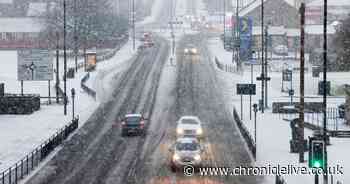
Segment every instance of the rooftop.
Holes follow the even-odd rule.
[[[0,18],[0,32],[38,32],[42,31],[44,27],[43,24],[39,23],[41,22],[41,19],[35,18],[29,18],[27,17],[21,18],[15,17],[17,18]]]

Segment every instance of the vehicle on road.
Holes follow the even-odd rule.
[[[282,55],[287,56],[288,54],[288,47],[285,45],[279,45],[274,48],[274,53],[278,55]]]
[[[198,52],[197,48],[193,45],[189,45],[185,47],[184,52],[185,55],[197,55],[198,53]]]
[[[169,148],[170,156],[170,167],[172,171],[175,171],[180,168],[186,166],[199,167],[203,166],[203,163],[205,159],[205,153],[204,148],[200,143],[197,138],[189,137],[184,137],[182,138],[178,138],[174,144]]]
[[[124,118],[121,121],[121,132],[122,136],[126,136],[130,134],[143,135],[147,134],[146,133],[145,125],[145,121],[148,119],[144,118],[141,114],[126,114]]]
[[[202,123],[198,117],[196,116],[182,116],[178,121],[177,123],[176,132],[177,137],[190,137],[203,138],[204,132],[203,133]]]

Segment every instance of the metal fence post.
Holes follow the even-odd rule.
[[[18,175],[17,170],[17,166],[18,166],[16,162],[15,167],[15,184],[17,184],[17,175],[18,177],[17,173]]]
[[[26,157],[26,174],[28,174],[29,170],[29,162],[28,164],[29,160],[29,158],[27,154]]]
[[[31,170],[35,169],[34,168],[34,151],[32,152],[31,163]]]
[[[11,181],[11,174],[12,176],[11,172],[11,168],[9,168],[9,184],[13,183]]]
[[[22,180],[23,176],[23,158],[21,161],[21,177],[20,177]]]

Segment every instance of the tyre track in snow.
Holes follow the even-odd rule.
[[[125,113],[141,109],[147,112],[152,106],[139,107],[141,98],[148,99],[148,96],[155,92],[146,92],[145,86],[148,80],[158,76],[152,73],[161,71],[155,69],[163,67],[165,61],[159,61],[160,57],[159,49],[164,46],[164,40],[157,39],[156,47],[143,52],[134,60],[129,69],[122,74],[120,79],[116,83],[118,86],[114,91],[113,95],[115,99],[105,105],[104,113],[98,118],[93,118],[86,128],[82,127],[79,131],[84,133],[78,133],[63,148],[41,171],[26,183],[72,183],[76,184],[83,183],[104,183],[108,174],[109,169],[121,162],[126,153],[129,153],[129,147],[133,147],[128,143],[126,143],[125,139],[120,137],[119,127],[112,127],[115,118]],[[153,85],[157,85],[159,78],[157,79],[152,79],[152,84],[149,91],[155,91]],[[131,142],[137,142],[142,138],[131,138]],[[142,141],[138,142],[136,147],[142,147]],[[154,99],[145,103],[153,103]],[[145,94],[147,97],[143,97]]]

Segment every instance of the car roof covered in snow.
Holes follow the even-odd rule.
[[[180,137],[182,138],[178,138],[176,141],[176,142],[185,143],[195,143],[193,142],[198,143],[198,139],[194,137]]]
[[[186,115],[187,116],[182,116],[180,119],[180,120],[187,119],[199,120],[200,119],[196,116],[192,116]]]
[[[142,117],[142,115],[140,114],[127,114],[125,115],[126,119],[128,117]]]

